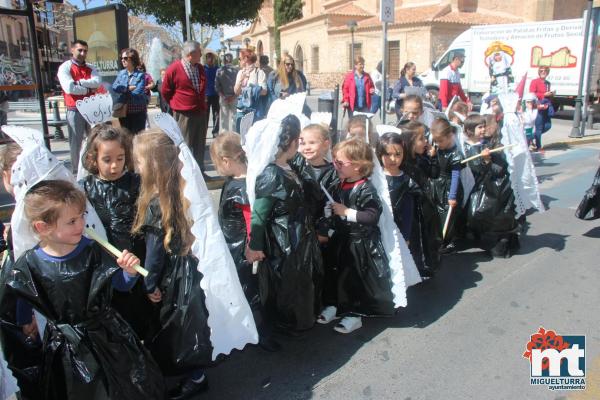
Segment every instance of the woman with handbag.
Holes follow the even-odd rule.
[[[252,50],[246,49],[242,49],[240,53],[240,64],[241,68],[238,72],[234,88],[234,93],[239,96],[237,105],[236,124],[236,132],[240,132],[240,122],[242,117],[249,112],[255,112],[254,121],[264,118],[267,110],[264,104],[267,93],[267,81],[265,73],[261,69],[256,66],[257,56]]]
[[[139,54],[135,49],[127,48],[121,51],[121,59],[124,69],[119,72],[112,86],[114,91],[119,94],[118,100],[113,107],[113,116],[119,119],[121,126],[127,128],[133,135],[145,129],[147,116],[147,99],[145,91],[146,84],[145,73],[138,68],[141,64]]]

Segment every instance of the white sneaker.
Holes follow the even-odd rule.
[[[334,306],[328,306],[324,308],[320,314],[317,319],[317,323],[322,324],[327,324],[334,320],[340,318],[336,316],[337,312],[337,308]]]
[[[361,317],[344,317],[334,328],[335,331],[343,334],[347,334],[352,332],[362,327],[362,321]]]

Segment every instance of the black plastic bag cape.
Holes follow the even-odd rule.
[[[255,311],[260,302],[258,290],[258,276],[252,274],[252,266],[247,261],[245,257],[245,250],[247,243],[247,229],[242,210],[239,206],[249,206],[249,200],[247,195],[245,178],[234,178],[228,177],[223,186],[221,193],[218,213],[219,223],[235,264],[242,288],[251,308]]]
[[[485,164],[482,157],[468,162],[475,179],[475,184],[467,203],[467,225],[470,230],[479,234],[500,233],[506,233],[515,230],[517,226],[514,196],[508,171],[508,165],[503,152],[496,152],[491,154],[491,163]],[[469,157],[481,153],[486,147],[482,144],[473,145],[465,142],[465,156]]]
[[[338,314],[353,314],[371,316],[393,315],[394,311],[391,276],[387,256],[380,237],[378,225],[370,226],[344,220],[337,216],[333,216],[334,233],[330,241],[329,248],[330,259],[327,264],[328,270],[326,288],[335,288],[334,298],[338,308]],[[335,200],[350,208],[360,211],[369,208],[377,207],[378,211],[378,219],[382,212],[382,206],[376,190],[370,181],[366,180],[347,190],[338,189],[333,195]],[[333,279],[335,284],[330,284]]]
[[[321,284],[323,273],[323,265],[318,243],[304,206],[304,199],[299,181],[292,171],[287,172],[276,164],[269,164],[256,179],[256,198],[272,197],[275,201],[266,228],[265,252],[266,258],[261,263],[258,269],[260,294],[264,306],[274,317],[277,321],[286,325],[292,329],[303,330],[313,326],[316,313],[320,311]]]
[[[339,179],[332,163],[328,163],[319,167],[314,167],[298,152],[295,157],[291,160],[289,164],[301,180],[305,201],[305,207],[308,212],[315,227],[323,237],[327,235],[327,226],[324,220],[324,208],[328,200],[321,187],[321,183],[330,193],[339,185]]]
[[[421,275],[426,276],[430,275],[429,271],[439,269],[440,261],[440,256],[439,252],[442,242],[442,228],[437,210],[432,200],[431,187],[429,180],[439,177],[440,171],[439,162],[437,157],[417,156],[415,165],[407,164],[405,167],[405,171],[414,183],[411,187],[411,192],[415,198],[415,211],[409,248]]]
[[[583,220],[592,220],[600,218],[600,166],[597,171],[593,182],[590,188],[586,192],[575,213],[576,217]]]
[[[93,175],[89,175],[78,182],[83,188],[89,201],[96,211],[106,230],[108,241],[119,249],[134,249],[134,244],[132,240],[131,229],[135,216],[136,208],[135,204],[139,195],[140,185],[140,179],[138,175],[130,172],[125,172],[123,176],[116,180],[112,181],[105,181]],[[134,254],[138,255],[139,251]]]
[[[44,344],[44,362],[42,376],[44,399],[72,400],[121,399],[159,399],[164,397],[164,382],[158,366],[127,324],[110,306],[112,287],[111,277],[115,273],[121,273],[111,256],[103,252],[98,245],[92,243],[84,248],[79,255],[68,260],[52,261],[42,259],[33,249],[26,252],[16,261],[13,273],[8,283],[18,296],[23,298],[48,319],[43,340]]]
[[[162,293],[162,300],[158,307],[159,326],[156,332],[151,333],[151,338],[145,343],[165,375],[170,376],[188,373],[212,364],[212,346],[210,340],[210,330],[208,324],[208,312],[205,305],[205,294],[200,285],[203,275],[198,269],[198,259],[190,253],[186,255],[179,255],[179,240],[175,237],[171,242],[171,252],[167,253],[160,271],[149,270],[149,275],[144,279],[151,285],[160,289]],[[161,221],[162,215],[157,197],[150,202],[143,228],[143,232],[150,232],[163,238],[164,234]]]
[[[438,149],[437,156],[439,163],[440,173],[438,177],[431,180],[431,190],[432,200],[436,207],[439,220],[439,226],[443,227],[449,210],[448,200],[451,183],[451,177],[453,169],[461,169],[465,166],[461,163],[462,157],[457,145],[450,149],[446,150]],[[460,206],[457,206],[453,211],[450,220],[446,236],[452,238],[457,220],[461,211]],[[460,183],[457,189],[456,200],[458,205],[462,204],[463,195],[463,188]]]
[[[402,220],[401,209],[404,197],[413,195],[410,192],[411,188],[414,184],[407,174],[403,174],[400,176],[394,176],[386,175],[386,180],[388,184],[390,199],[395,222],[400,230],[402,226]],[[405,240],[410,240],[410,238],[405,238]]]
[[[2,254],[3,260],[0,271],[0,337],[4,355],[10,369],[17,380],[21,393],[24,397],[33,399],[42,397],[39,384],[40,372],[43,360],[42,343],[36,340],[32,340],[23,334],[21,327],[16,324],[16,311],[17,295],[6,285],[13,272],[14,262],[12,248],[10,244],[11,235],[7,234],[9,244],[6,255]]]
[[[96,211],[106,231],[108,241],[121,250],[126,249],[132,252],[141,259],[143,265],[145,249],[143,238],[139,236],[133,238],[131,231],[136,211],[136,202],[139,195],[140,185],[140,176],[127,171],[119,179],[112,181],[107,181],[93,175],[89,175],[78,182],[83,188],[89,201]],[[149,328],[147,316],[151,309],[151,305],[143,288],[143,282],[141,278],[129,292],[114,291],[112,301],[112,305],[131,326],[140,338],[145,339]]]

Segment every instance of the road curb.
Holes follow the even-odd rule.
[[[555,142],[544,145],[543,148],[545,150],[549,150],[564,149],[573,146],[581,145],[593,143],[600,143],[600,135],[598,135],[593,137],[573,138]]]

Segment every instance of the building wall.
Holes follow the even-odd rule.
[[[335,27],[345,27],[348,17],[336,15],[329,16],[327,20],[309,21],[303,24],[296,24],[291,28],[285,26],[281,33],[281,50],[288,50],[293,57],[298,46],[302,47],[304,58],[303,69],[313,88],[332,88],[336,83],[340,83],[349,67],[351,36],[347,28],[340,31]],[[402,0],[396,0],[396,7],[414,7],[430,5],[450,5],[453,11],[472,12],[503,16],[516,16],[528,21],[576,18],[581,16],[586,4],[586,0]],[[388,29],[388,42],[398,41],[399,48],[397,64],[400,68],[410,60],[416,64],[418,72],[425,71],[447,48],[458,35],[470,27],[464,24],[435,23],[431,25],[408,25]],[[380,29],[359,30],[355,34],[355,43],[361,43],[361,54],[365,59],[365,69],[371,72],[382,58],[382,38]],[[304,19],[322,13],[325,6],[340,6],[343,2],[331,0],[304,0]],[[374,15],[378,15],[379,0],[355,0],[354,4],[366,10]],[[319,63],[318,74],[312,68],[313,46],[319,46]],[[260,35],[265,50],[268,41]],[[253,37],[252,44],[256,45],[257,38]]]

